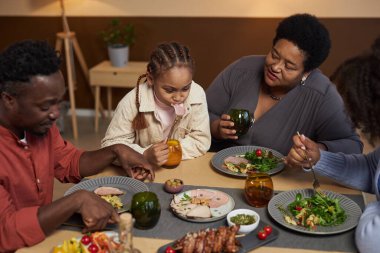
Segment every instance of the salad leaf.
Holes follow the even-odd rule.
[[[270,151],[262,149],[257,149],[251,152],[246,152],[244,156],[247,160],[249,160],[252,165],[252,168],[261,172],[266,172],[276,167],[280,161],[280,159],[273,155],[274,154]],[[261,150],[261,153],[256,151]]]
[[[333,199],[317,191],[316,194],[309,198],[304,198],[299,192],[296,196],[294,201],[288,205],[288,211],[298,220],[300,225],[310,228],[315,228],[316,225],[327,226],[332,226],[342,224],[346,220],[347,216],[345,213],[344,209],[342,209],[339,203],[339,199]]]

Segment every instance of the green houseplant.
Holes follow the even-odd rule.
[[[109,57],[112,65],[116,67],[120,67],[124,66],[128,63],[129,55],[129,46],[134,43],[135,38],[134,27],[132,24],[122,24],[120,19],[113,19],[105,30],[100,33],[103,39],[103,41],[107,44]]]

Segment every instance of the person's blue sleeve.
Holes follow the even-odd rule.
[[[356,245],[360,253],[376,253],[380,252],[380,236],[379,238],[380,232],[380,202],[377,202],[372,203],[368,204],[368,205],[361,217],[358,225],[356,229],[355,236]]]

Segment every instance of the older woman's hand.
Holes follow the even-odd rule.
[[[238,139],[238,136],[236,135],[236,131],[237,130],[233,129],[234,125],[233,121],[231,121],[230,115],[226,114],[222,114],[220,118],[220,119],[213,121],[211,125],[211,131],[213,132],[213,136],[217,138],[218,139],[234,139],[234,140]]]
[[[310,167],[316,163],[317,163],[320,158],[320,150],[321,146],[317,143],[308,138],[303,135],[294,135],[293,140],[294,144],[289,153],[285,159],[285,163],[291,167]]]

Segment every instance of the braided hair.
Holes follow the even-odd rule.
[[[373,145],[375,140],[380,138],[380,83],[380,37],[373,43],[371,53],[358,56],[349,59],[342,63],[332,75],[331,80],[336,83],[337,87],[345,102],[346,109],[350,115],[355,127],[359,129],[368,136],[369,143]]]
[[[40,75],[48,76],[55,73],[60,70],[61,58],[57,54],[54,48],[44,41],[26,40],[24,41],[18,42],[5,49],[0,55],[0,92],[6,92],[13,95],[19,95],[20,90],[19,88],[23,85],[30,85],[30,80],[33,76]]]
[[[153,79],[155,79],[165,72],[175,67],[186,67],[193,71],[194,67],[194,62],[187,47],[176,42],[171,42],[167,43],[163,43],[158,45],[155,50],[151,53],[149,62],[147,66],[147,73],[140,76],[137,81],[136,88],[136,97],[135,102],[138,112],[132,123],[132,127],[136,130],[139,130],[147,128],[147,123],[145,119],[144,115],[140,110],[141,101],[139,99],[139,85],[142,79],[147,77],[148,74]]]

